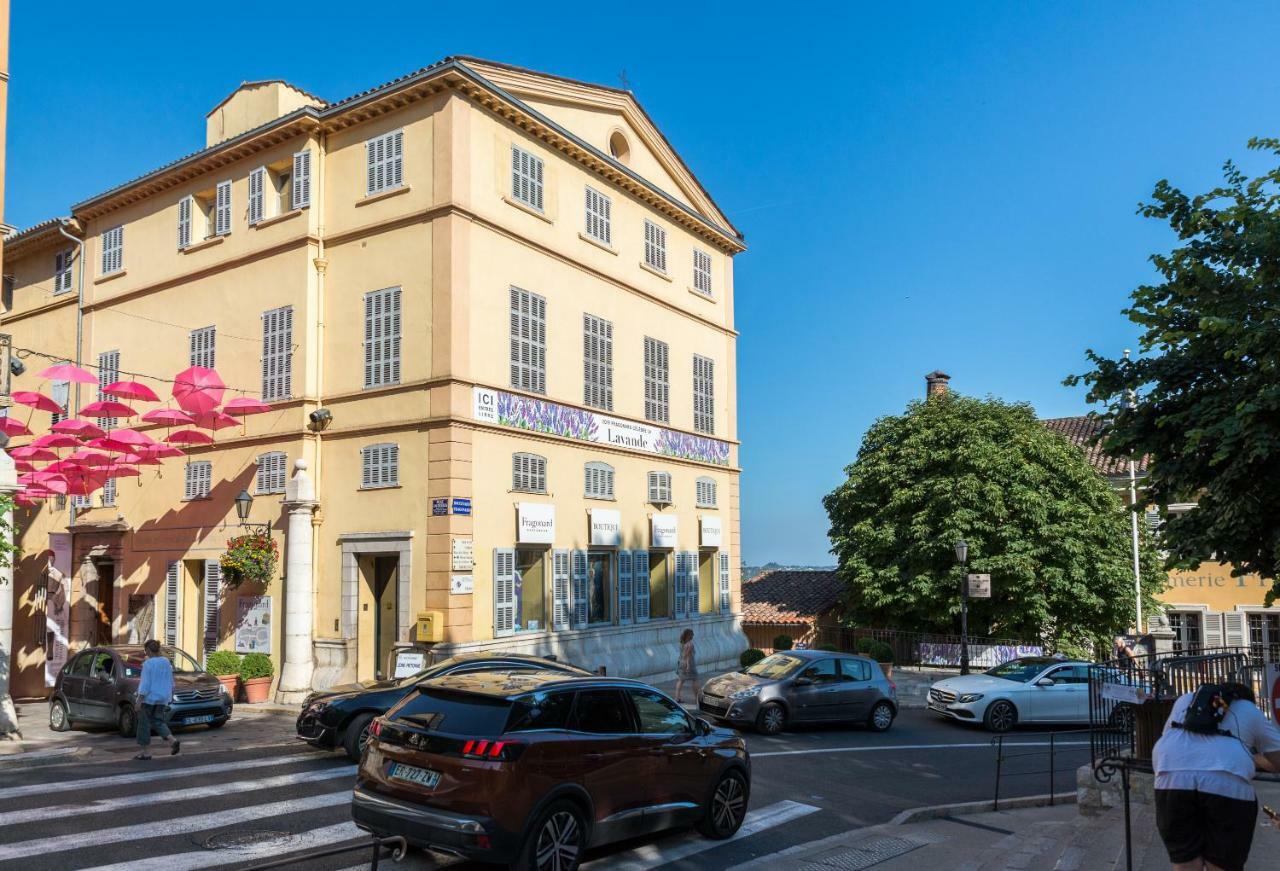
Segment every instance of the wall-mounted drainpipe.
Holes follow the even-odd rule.
[[[75,364],[78,368],[82,365],[83,339],[83,324],[85,247],[83,239],[68,232],[66,227],[70,220],[63,219],[58,222],[58,231],[77,245],[77,294],[76,327]],[[71,417],[78,417],[81,405],[81,385],[78,381],[74,385],[74,397]],[[74,500],[68,499],[67,508],[69,515],[69,526],[74,525],[75,513]]]

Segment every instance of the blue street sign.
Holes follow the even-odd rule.
[[[471,499],[467,498],[455,498],[452,499],[452,512],[456,515],[463,515],[467,516],[471,515]]]
[[[449,514],[449,500],[446,498],[436,498],[432,500],[432,512],[433,516],[443,516]]]

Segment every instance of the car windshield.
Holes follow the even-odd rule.
[[[204,671],[191,657],[179,650],[167,647],[161,647],[161,656],[169,660],[174,674],[197,674]],[[141,677],[142,667],[147,655],[142,651],[130,651],[122,655],[125,673],[125,677],[132,678]]]
[[[986,671],[984,674],[1026,684],[1042,671],[1055,660],[1040,658],[1023,658],[1009,661]]]
[[[744,673],[769,679],[780,679],[788,676],[804,664],[804,660],[794,656],[779,653],[775,653],[763,659],[744,669]]]

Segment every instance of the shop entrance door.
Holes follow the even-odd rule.
[[[115,571],[114,560],[93,559],[93,564],[97,579],[94,592],[97,619],[95,629],[95,637],[91,642],[101,645],[109,645],[113,643],[113,607]]]
[[[388,662],[398,638],[399,597],[398,592],[399,556],[374,555],[361,558],[361,567],[364,580],[360,594],[358,675],[360,679],[384,679],[388,674]]]

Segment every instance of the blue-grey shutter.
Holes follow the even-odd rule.
[[[179,624],[181,603],[180,596],[180,562],[171,562],[168,566],[166,576],[166,592],[164,636],[166,644],[171,647],[178,647]]]
[[[677,551],[675,555],[674,602],[675,619],[679,620],[689,617],[687,591],[690,581],[685,560],[685,553]]]
[[[570,629],[570,551],[561,549],[552,551],[553,577],[553,598],[552,629],[556,631],[562,631]]]
[[[178,236],[178,249],[184,249],[191,244],[192,210],[193,204],[193,197],[187,196],[179,201]]]
[[[647,550],[634,550],[632,554],[633,579],[635,608],[635,622],[640,623],[648,622],[650,615],[650,587],[649,554]]]
[[[515,549],[494,549],[494,637],[509,635],[514,632],[515,614]]]
[[[691,617],[698,617],[700,613],[700,603],[701,599],[700,590],[703,581],[700,570],[699,552],[685,552],[688,576],[690,580],[687,589],[689,600],[688,610]]]
[[[399,383],[401,372],[401,287],[393,287],[367,293],[365,297],[365,388]]]
[[[223,235],[231,233],[231,181],[217,183],[215,199],[215,225],[214,229],[215,235]]]
[[[264,191],[266,172],[265,167],[258,167],[249,173],[249,187],[248,220],[250,225],[256,224],[264,218]]]
[[[309,207],[310,200],[311,162],[309,149],[293,154],[293,163],[291,201],[292,209],[299,209]]]
[[[216,327],[210,326],[190,331],[190,365],[208,368],[216,368]]]
[[[634,598],[632,555],[630,551],[620,550],[618,554],[618,604],[619,624],[626,625],[633,623],[633,596]]]
[[[221,583],[222,579],[220,562],[216,559],[204,561],[203,568],[204,590],[204,649],[206,654],[217,649],[220,621]]]
[[[292,306],[285,306],[262,313],[263,335],[262,366],[262,395],[264,400],[269,401],[289,398],[292,392],[291,377],[292,347]]]
[[[719,609],[722,614],[730,614],[731,606],[730,575],[730,563],[729,554],[722,550],[719,554]]]
[[[588,557],[587,550],[574,550],[571,555],[572,563],[572,598],[573,628],[585,628],[588,621],[588,595],[587,591]]]

